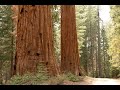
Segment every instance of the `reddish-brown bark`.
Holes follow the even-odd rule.
[[[80,63],[78,49],[77,35],[76,30],[76,26],[75,11],[75,5],[62,5],[61,8],[61,70],[63,73],[66,72],[70,72],[76,75],[79,75],[80,73]]]
[[[56,75],[59,73],[58,70],[54,56],[53,47],[52,29],[52,20],[50,6],[48,5],[19,5],[18,8],[18,15],[17,30],[16,47],[16,71],[15,69],[16,73],[22,74],[21,75],[27,72],[36,72],[38,63],[42,63],[43,62],[46,66],[50,75]]]

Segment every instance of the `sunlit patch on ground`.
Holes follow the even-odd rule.
[[[102,78],[95,78],[97,79],[93,81],[92,84],[93,85],[120,85],[120,80],[108,79],[104,78],[106,79]]]
[[[105,78],[97,78],[93,80],[92,85],[120,85],[120,81],[118,80]]]
[[[115,79],[103,78],[85,78],[84,81],[76,82],[70,82],[70,81],[63,83],[66,85],[120,85],[120,80],[119,79]]]

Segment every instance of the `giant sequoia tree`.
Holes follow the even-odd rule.
[[[66,73],[69,72],[74,73],[72,74],[78,75],[80,74],[79,65],[80,63],[79,58],[78,47],[77,38],[76,27],[75,12],[75,5],[62,5],[61,8],[61,71]]]
[[[15,72],[21,74],[21,75],[27,72],[35,72],[38,64],[40,63],[44,63],[45,64],[47,68],[49,73],[53,75],[59,74],[58,73],[56,62],[54,56],[53,48],[52,25],[52,20],[50,6],[48,5],[19,5],[18,8],[18,16],[17,29],[16,46],[16,51],[15,66],[14,68]]]

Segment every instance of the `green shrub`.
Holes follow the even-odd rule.
[[[14,85],[27,85],[25,84],[30,85],[40,84],[47,80],[48,80],[48,76],[44,75],[45,74],[37,73],[36,75],[30,74],[32,73],[29,73],[25,74],[23,76],[17,75],[13,76],[7,83],[7,84]]]
[[[70,81],[76,82],[80,81],[80,80],[79,76],[77,76],[71,73],[67,73],[66,75],[66,79]]]
[[[65,75],[58,75],[60,76],[51,77],[48,81],[49,84],[52,85],[61,85],[64,81],[66,77]]]
[[[31,73],[27,73],[27,74],[22,75],[24,76],[17,75],[13,76],[7,83],[8,84],[16,85],[20,85],[25,83],[28,82],[33,79],[33,75]]]
[[[39,65],[38,68],[38,70],[36,74],[28,73],[25,74],[21,76],[20,75],[16,75],[11,78],[6,84],[17,85],[31,85],[40,84],[47,80],[48,80],[49,77],[46,72],[42,73],[41,70],[42,72],[44,67],[41,65]]]
[[[116,67],[112,67],[112,70],[111,68],[112,73],[111,73],[113,78],[117,78],[117,77],[119,74],[120,70]]]

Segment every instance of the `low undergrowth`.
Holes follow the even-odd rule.
[[[82,80],[81,79],[80,77],[75,75],[71,73],[63,74],[57,76],[51,77],[46,73],[45,72],[43,73],[44,72],[41,73],[43,67],[44,69],[43,65],[41,68],[41,64],[38,68],[38,70],[36,74],[28,73],[25,74],[21,76],[19,75],[14,75],[11,79],[7,81],[6,85],[62,85],[63,84],[65,80],[74,82],[78,82]]]
[[[37,75],[30,74],[32,73],[29,73],[25,74],[23,76],[17,75],[13,76],[6,84],[15,85],[33,85],[40,84],[47,80],[48,80],[49,77],[47,75],[40,73],[35,74]]]
[[[79,76],[73,75],[72,73],[64,74],[52,77],[47,76],[46,74],[40,73],[35,74],[35,75],[31,73],[27,73],[27,74],[22,75],[24,76],[16,75],[14,76],[5,84],[10,85],[62,85],[63,84],[65,80],[74,82],[78,82],[82,80]]]

